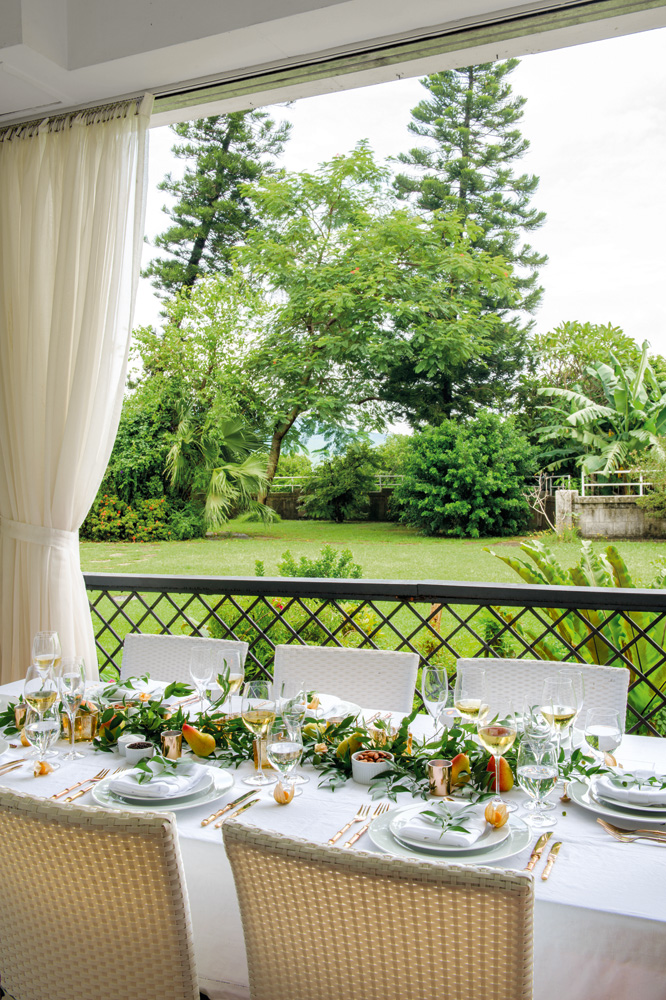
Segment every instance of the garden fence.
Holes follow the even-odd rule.
[[[506,657],[543,659],[626,666],[631,670],[627,731],[666,735],[666,601],[662,591],[631,589],[606,589],[428,581],[411,581],[115,575],[85,574],[101,667],[108,677],[120,669],[124,636],[129,632],[205,635],[249,641],[247,672],[270,677],[276,644],[334,645],[416,651],[424,661],[444,663],[453,678],[457,657]]]

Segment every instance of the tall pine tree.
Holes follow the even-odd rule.
[[[173,207],[164,209],[174,224],[155,238],[155,245],[166,251],[169,256],[154,258],[143,273],[143,277],[153,277],[153,285],[162,296],[170,296],[193,285],[198,278],[207,274],[230,271],[231,250],[243,241],[246,232],[260,224],[241,188],[244,183],[253,182],[273,167],[274,160],[282,151],[291,127],[287,122],[276,124],[264,110],[234,113],[175,125],[172,130],[186,142],[172,147],[176,156],[190,161],[181,180],[167,174],[158,189],[167,191],[178,199]]]

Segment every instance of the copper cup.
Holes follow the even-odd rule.
[[[15,706],[14,716],[16,729],[20,730],[24,727],[27,713],[27,704],[22,702]]]
[[[182,733],[179,731],[166,731],[161,734],[161,748],[162,756],[170,760],[180,759],[182,752]]]
[[[452,761],[443,759],[436,759],[428,762],[428,769],[429,791],[431,795],[438,797],[450,796],[452,789]]]

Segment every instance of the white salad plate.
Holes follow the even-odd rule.
[[[503,842],[509,835],[510,831],[508,823],[498,829],[488,826],[478,839],[472,845],[458,845],[427,843],[410,837],[402,832],[403,828],[409,824],[417,815],[427,809],[432,809],[435,803],[421,803],[400,808],[392,813],[393,817],[389,825],[389,829],[393,836],[406,846],[430,853],[446,855],[463,855],[486,851],[492,847]],[[433,833],[437,828],[433,825]]]
[[[211,785],[196,790],[183,797],[172,797],[137,800],[122,797],[111,791],[110,785],[113,779],[108,777],[94,785],[92,791],[92,796],[97,804],[110,808],[134,811],[173,811],[194,808],[213,802],[223,796],[234,785],[234,779],[230,771],[209,769],[212,779]]]
[[[401,857],[427,859],[433,863],[450,863],[454,860],[460,864],[485,864],[491,861],[503,860],[520,853],[530,845],[533,835],[529,827],[525,822],[510,815],[507,825],[509,829],[508,836],[500,843],[471,852],[447,854],[437,853],[406,845],[394,837],[390,830],[390,824],[396,814],[396,810],[392,810],[374,819],[367,833],[375,846],[385,853]]]
[[[666,810],[659,814],[652,811],[648,812],[617,804],[612,804],[595,798],[591,793],[588,783],[578,780],[569,783],[566,791],[572,800],[583,808],[603,817],[620,820],[642,823],[650,822],[654,824],[666,824]]]

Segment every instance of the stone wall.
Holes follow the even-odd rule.
[[[583,538],[635,539],[650,538],[666,538],[666,520],[650,517],[638,506],[636,497],[610,496],[581,497],[577,491],[558,491],[556,497],[558,531],[573,526],[578,528]]]

